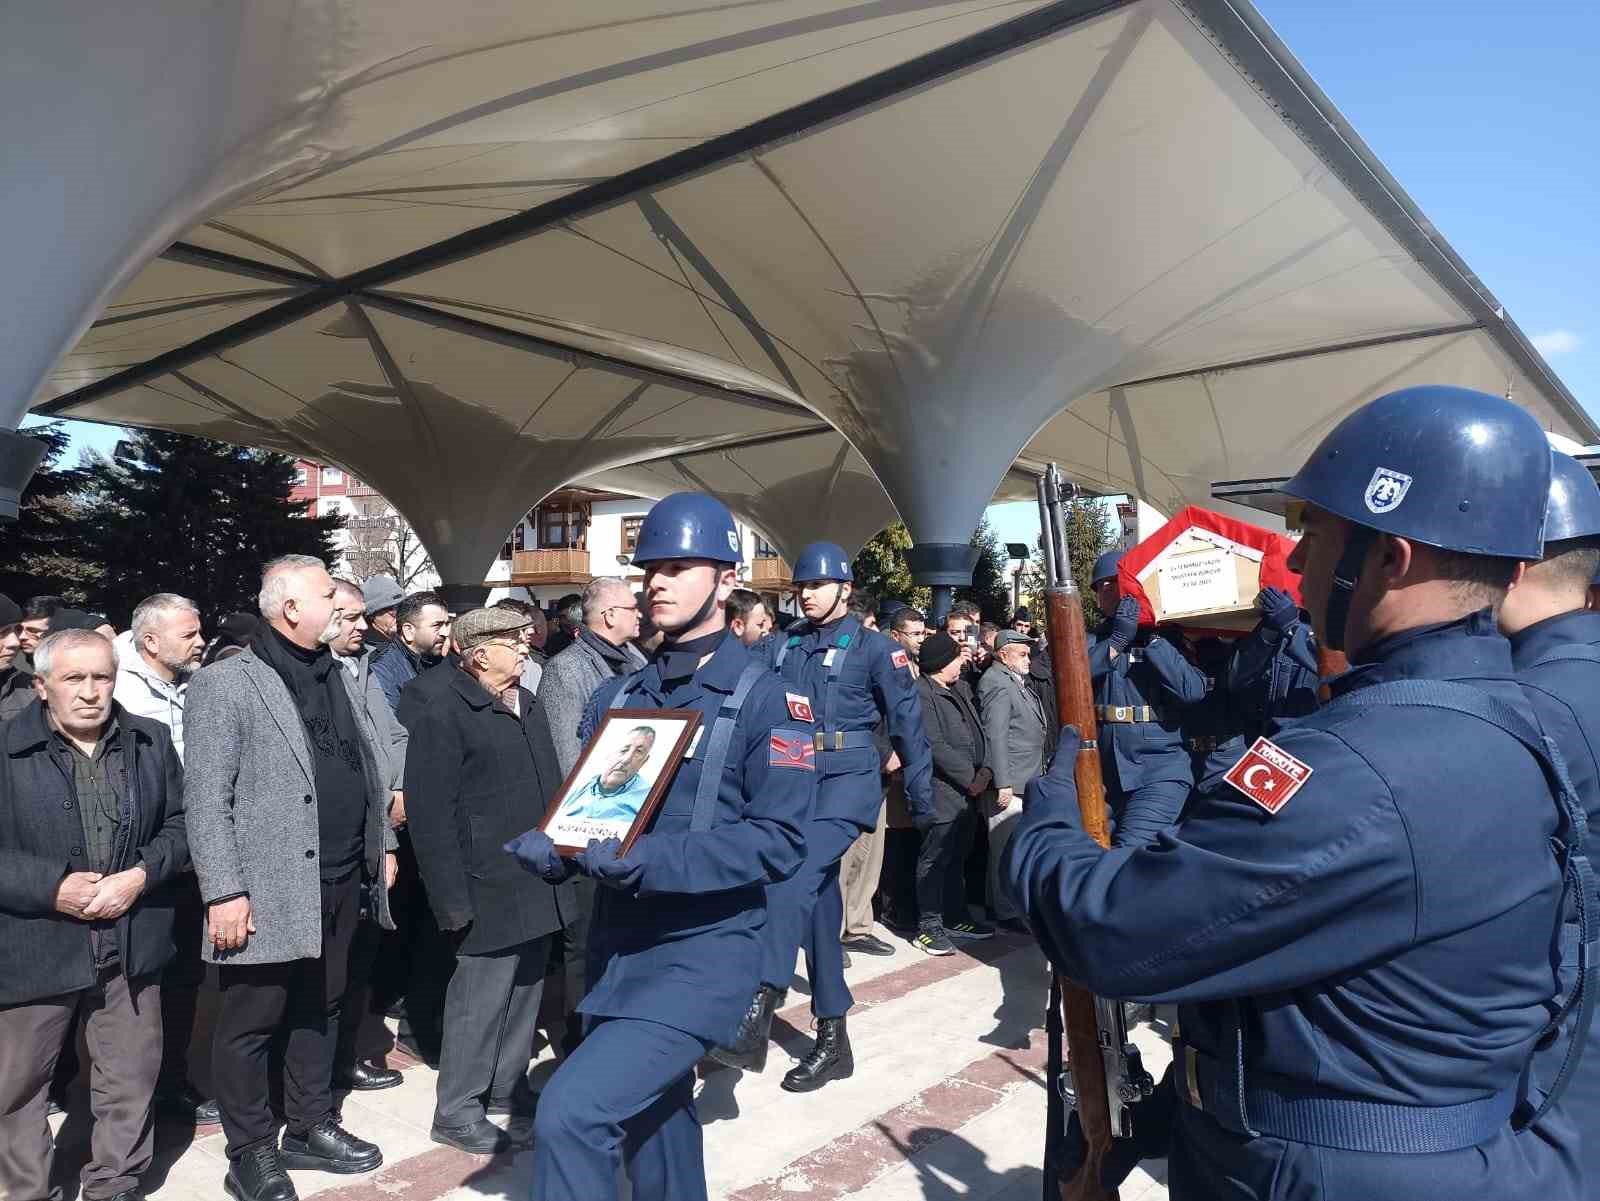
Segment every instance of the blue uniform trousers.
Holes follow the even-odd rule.
[[[584,1040],[563,1063],[542,1092],[536,1118],[532,1196],[540,1201],[597,1201],[618,1196],[617,1172],[627,1149],[633,1201],[706,1201],[702,1131],[693,1107],[693,1068],[712,1045],[693,1035],[659,1023],[634,1018],[609,1018],[590,1023]]]
[[[799,869],[786,880],[768,887],[762,980],[770,986],[786,989],[792,980],[796,950],[804,946],[814,1014],[817,1018],[844,1017],[854,1000],[845,982],[840,934],[843,916],[839,879],[839,861],[864,830],[860,825],[843,817],[815,818],[806,824],[806,857]]]

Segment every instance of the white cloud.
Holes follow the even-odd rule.
[[[1563,329],[1558,329],[1534,335],[1531,339],[1532,345],[1542,354],[1548,356],[1574,352],[1579,348],[1581,340],[1575,332]]]

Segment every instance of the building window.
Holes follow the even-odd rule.
[[[319,515],[325,517],[342,515],[343,511],[342,501],[338,498],[324,498],[319,503]]]
[[[297,466],[295,470],[295,482],[296,486],[304,486],[308,484],[308,473],[306,468],[303,464]]]
[[[520,520],[513,530],[512,543],[513,550],[519,552],[524,551],[526,539],[525,534],[525,524]]]
[[[635,516],[622,518],[622,552],[630,554],[635,553],[644,520],[642,516]]]
[[[538,548],[543,549],[586,549],[587,506],[574,503],[556,503],[540,506],[536,511],[536,533]]]
[[[512,542],[508,540],[502,547],[497,559],[507,561],[511,560],[513,551]]]
[[[342,470],[336,467],[328,467],[324,466],[321,471],[321,484],[328,485],[343,483],[343,474]]]
[[[780,556],[776,548],[758,534],[754,536],[754,558],[779,558]]]

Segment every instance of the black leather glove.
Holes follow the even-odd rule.
[[[1288,630],[1299,618],[1298,607],[1292,597],[1284,590],[1272,586],[1261,591],[1256,600],[1257,607],[1262,612],[1265,623],[1280,635]]]
[[[1138,599],[1130,596],[1123,596],[1119,602],[1111,623],[1110,642],[1118,652],[1126,651],[1132,644],[1137,633],[1140,610]]]
[[[559,884],[568,879],[575,871],[574,865],[559,855],[553,842],[542,830],[529,830],[503,846],[503,850],[515,857],[523,868],[552,884]]]

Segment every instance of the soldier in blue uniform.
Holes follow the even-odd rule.
[[[816,765],[819,776],[815,814],[806,828],[806,859],[800,871],[769,890],[769,920],[761,981],[736,1038],[712,1052],[724,1064],[759,1071],[764,1065],[773,1014],[781,1004],[793,972],[797,948],[804,947],[818,1035],[813,1046],[781,1082],[787,1091],[807,1092],[854,1072],[845,1016],[854,1002],[843,975],[842,903],[838,880],[840,859],[859,835],[875,828],[882,800],[880,752],[873,735],[881,723],[903,769],[906,801],[914,820],[932,819],[932,758],[907,653],[885,635],[867,629],[847,612],[853,589],[849,558],[839,546],[821,541],[802,549],[794,564],[795,593],[805,620],[762,645],[793,706],[799,704],[817,720]]]
[[[1264,733],[1272,720],[1305,715],[1317,709],[1320,684],[1315,639],[1310,623],[1305,620],[1290,593],[1271,586],[1262,591],[1255,602],[1263,616],[1254,629],[1237,642],[1225,684],[1243,723],[1242,732],[1251,740]]]
[[[1499,610],[1499,623],[1511,641],[1513,664],[1542,731],[1559,745],[1575,790],[1586,811],[1590,830],[1600,829],[1600,614],[1586,609],[1588,589],[1600,565],[1600,491],[1585,468],[1565,454],[1555,452],[1546,522],[1543,561],[1531,565]],[[1591,1025],[1583,1056],[1558,1106],[1579,1132],[1585,1197],[1600,1191],[1600,1027]],[[1572,1041],[1573,1014],[1562,1037],[1540,1053],[1537,1065],[1539,1079],[1549,1081],[1559,1072]],[[1569,911],[1564,948],[1563,982],[1571,982],[1577,971],[1575,948],[1581,932]]]
[[[1138,845],[1149,841],[1177,819],[1193,786],[1193,769],[1184,738],[1184,711],[1206,700],[1206,678],[1161,631],[1140,630],[1138,599],[1121,595],[1116,579],[1121,552],[1106,552],[1095,562],[1093,587],[1100,609],[1113,614],[1090,638],[1089,659],[1100,731],[1101,757],[1115,845]]]
[[[1419,1198],[1578,1198],[1570,1135],[1525,1070],[1551,1020],[1562,901],[1581,874],[1583,815],[1532,723],[1493,611],[1528,560],[1539,557],[1551,455],[1534,418],[1503,399],[1453,387],[1419,387],[1384,396],[1347,416],[1283,490],[1302,507],[1303,538],[1292,559],[1320,641],[1348,653],[1354,668],[1332,684],[1334,699],[1315,713],[1286,724],[1197,797],[1184,821],[1151,844],[1103,851],[1080,830],[1066,729],[1055,772],[1035,783],[1002,869],[1053,963],[1102,996],[1178,1003],[1173,1070],[1135,1113],[1135,1138],[1117,1146],[1102,1179],[1119,1179],[1138,1157],[1166,1153],[1173,1201],[1415,1201]]]
[[[741,553],[735,523],[721,503],[700,494],[678,493],[657,503],[643,520],[635,560],[646,569],[645,594],[652,621],[667,638],[645,669],[601,685],[590,701],[579,732],[587,742],[607,710],[629,708],[699,710],[702,723],[649,828],[623,856],[618,841],[592,842],[576,859],[562,859],[542,831],[530,831],[508,847],[528,869],[551,881],[577,871],[599,882],[589,952],[591,989],[580,1005],[586,1035],[543,1090],[536,1118],[533,1193],[541,1201],[593,1201],[618,1195],[617,1173],[626,1156],[635,1201],[702,1201],[706,1196],[701,1128],[693,1111],[693,1068],[714,1043],[731,1039],[760,974],[767,888],[799,868],[815,792],[813,726],[786,705],[784,686],[725,628],[724,607]]]
[[[1235,647],[1222,637],[1209,636],[1198,639],[1193,646],[1194,663],[1207,679],[1205,700],[1184,710],[1182,729],[1184,744],[1190,755],[1194,783],[1201,786],[1211,777],[1227,771],[1244,753],[1248,745],[1244,735],[1246,721],[1236,697],[1228,688],[1229,673],[1234,661]]]

